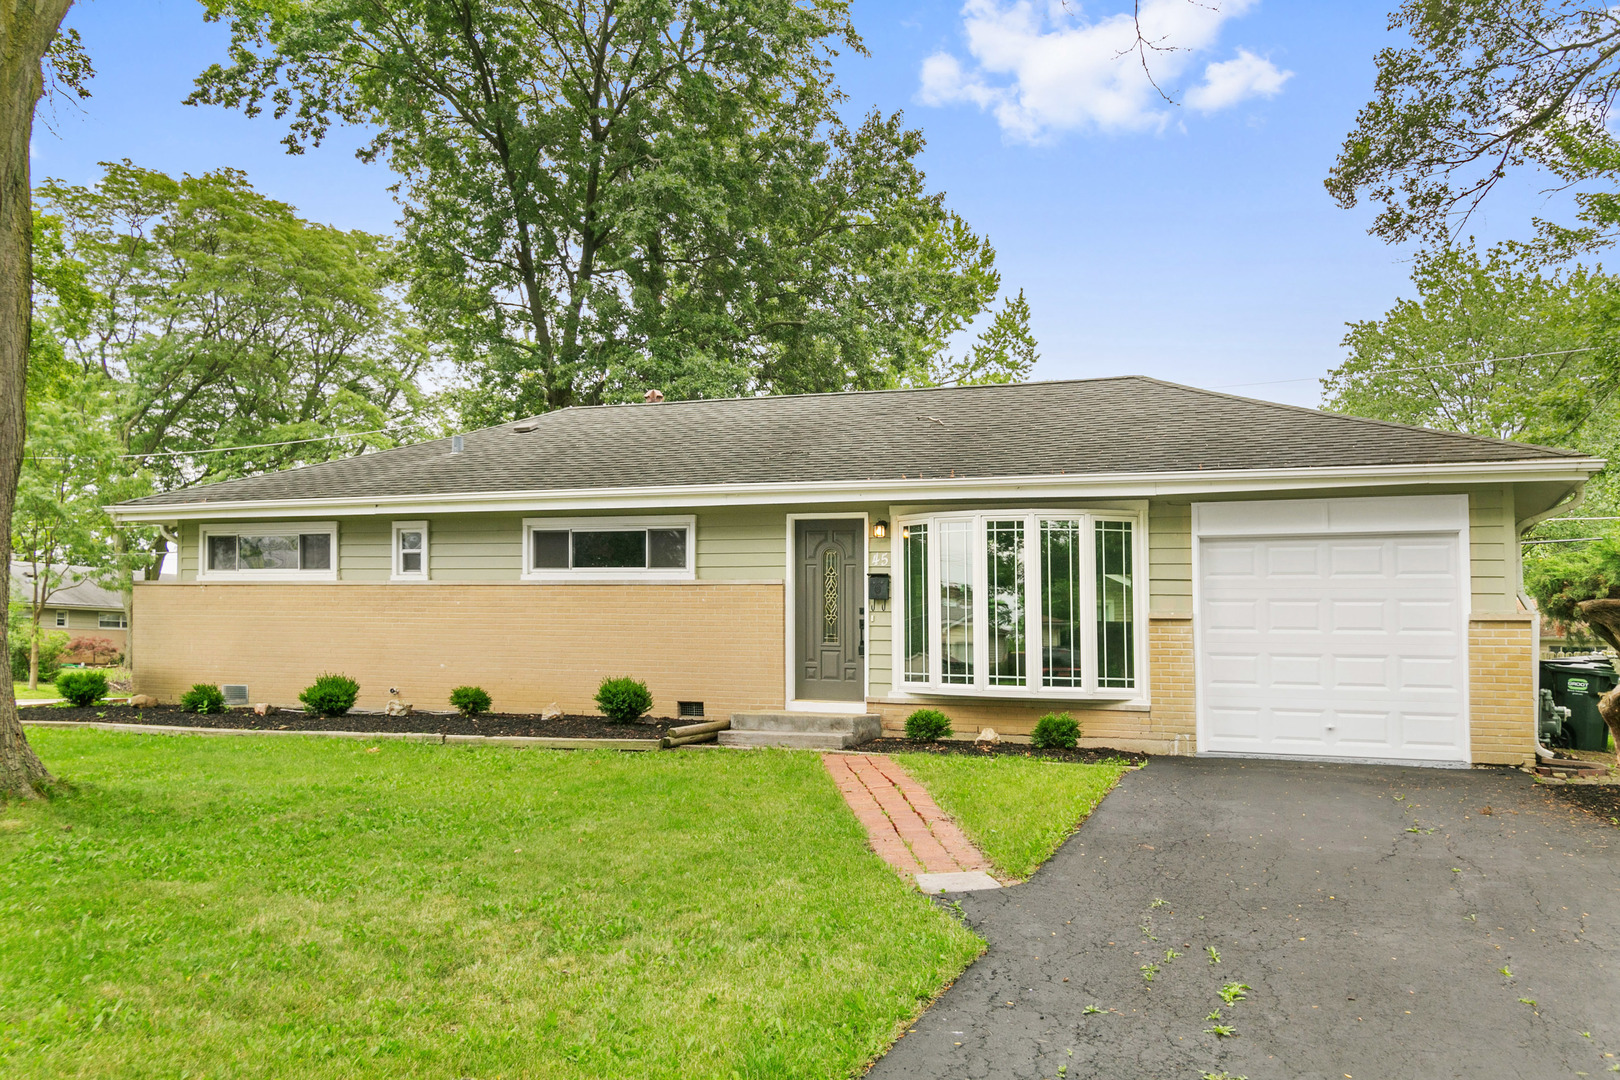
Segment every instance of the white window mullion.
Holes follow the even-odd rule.
[[[973,518],[969,543],[970,575],[973,592],[973,600],[970,606],[970,623],[973,640],[974,679],[971,686],[980,693],[988,691],[989,647],[990,632],[987,533],[987,518],[981,515]]]
[[[1090,697],[1098,692],[1098,676],[1099,654],[1096,627],[1097,582],[1096,575],[1095,519],[1088,514],[1079,518],[1080,554],[1081,609],[1079,618],[1083,647],[1083,675],[1084,693]]]
[[[929,687],[938,689],[942,684],[942,605],[940,595],[940,552],[942,541],[936,519],[928,519],[928,542],[925,549],[927,583],[925,593],[926,629],[928,643]]]
[[[1044,625],[1040,599],[1042,565],[1040,561],[1039,518],[1031,513],[1024,518],[1025,627],[1024,631],[1026,658],[1024,688],[1028,691],[1038,691],[1042,688],[1045,660]]]

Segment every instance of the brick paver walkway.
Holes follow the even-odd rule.
[[[897,764],[884,755],[848,755],[824,754],[824,764],[855,814],[867,829],[872,849],[903,875],[976,871],[990,872],[990,863],[932,799],[928,792]]]

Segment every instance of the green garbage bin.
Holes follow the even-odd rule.
[[[1552,691],[1555,704],[1569,709],[1571,714],[1565,726],[1568,745],[1576,750],[1606,750],[1608,729],[1597,708],[1598,699],[1620,681],[1611,662],[1606,659],[1541,661],[1542,687]]]

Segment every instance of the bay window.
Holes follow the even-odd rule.
[[[1144,617],[1137,580],[1141,534],[1139,517],[1123,512],[1000,511],[979,513],[945,513],[900,520],[897,658],[898,688],[924,692],[1019,696],[1131,698],[1141,695],[1138,657]]]

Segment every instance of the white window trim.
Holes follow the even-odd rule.
[[[429,546],[430,542],[428,522],[424,520],[412,520],[392,522],[391,545],[391,582],[416,582],[430,580]],[[419,531],[422,536],[422,569],[416,572],[407,572],[402,569],[402,550],[400,546],[400,534],[407,531]]]
[[[524,518],[522,525],[522,580],[534,582],[635,582],[691,580],[695,578],[695,555],[697,543],[695,515],[675,516],[624,516],[563,518]],[[531,566],[533,556],[531,535],[535,531],[634,531],[683,528],[687,531],[686,564],[683,568],[536,569]]]
[[[285,521],[281,522],[253,522],[204,524],[199,530],[196,580],[204,582],[301,582],[338,580],[339,553],[338,538],[338,525],[336,521]],[[242,570],[228,571],[210,570],[208,566],[209,539],[211,535],[237,535],[257,532],[287,532],[301,534],[328,533],[331,541],[331,567],[327,570]]]
[[[98,629],[128,629],[128,624],[127,615],[123,612],[98,612]],[[116,615],[118,618],[118,625],[110,626],[103,625],[102,620],[108,615]]]
[[[940,696],[998,699],[1065,701],[1089,700],[1144,703],[1149,700],[1149,658],[1147,644],[1149,596],[1147,523],[1145,510],[1058,508],[975,510],[948,509],[897,516],[892,526],[891,641],[891,696],[903,700]],[[1039,607],[1029,599],[1039,591],[1039,576],[1034,553],[1038,538],[1038,518],[1079,520],[1082,530],[1082,605],[1088,616],[1081,621],[1084,685],[1077,687],[1040,687],[1038,667],[1026,665],[1027,686],[988,685],[988,636],[978,617],[979,600],[975,600],[974,655],[975,682],[970,685],[942,683],[939,619],[928,618],[930,679],[926,684],[904,680],[906,618],[904,528],[916,524],[929,524],[927,588],[930,598],[939,592],[937,523],[946,520],[971,520],[973,532],[973,588],[976,599],[986,595],[988,575],[984,553],[986,521],[1024,520],[1025,526],[1026,578],[1026,634],[1032,633],[1029,615]],[[1132,524],[1134,688],[1098,687],[1095,619],[1088,614],[1096,610],[1095,525],[1098,521],[1128,521]],[[1031,654],[1039,657],[1039,643]]]

